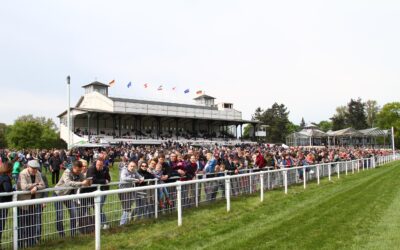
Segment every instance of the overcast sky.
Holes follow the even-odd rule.
[[[252,1],[248,0],[156,1],[14,1],[2,0],[0,4],[0,122],[11,123],[20,115],[31,114],[50,117],[56,120],[56,116],[65,110],[67,103],[65,77],[71,74],[72,86],[72,104],[76,103],[83,90],[80,86],[96,80],[106,83],[115,78],[116,84],[110,90],[110,96],[143,99],[165,100],[190,104],[196,90],[202,90],[222,101],[233,102],[236,109],[242,110],[244,119],[249,119],[257,107],[268,108],[275,102],[284,103],[290,111],[290,119],[298,124],[303,116],[307,122],[316,122],[330,118],[338,105],[345,105],[351,98],[374,99],[380,104],[400,100],[400,1]],[[182,94],[186,88],[190,88],[191,95]],[[156,90],[159,85],[163,85],[165,90],[161,92]],[[144,89],[143,83],[150,83],[150,89]],[[130,81],[134,85],[128,90],[126,84]],[[178,87],[174,93],[171,87]]]

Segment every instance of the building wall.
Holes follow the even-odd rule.
[[[91,109],[98,110],[102,110],[112,112],[113,110],[113,101],[105,96],[97,92],[92,92],[85,95],[83,100],[81,104],[78,106],[81,108]]]
[[[230,120],[242,120],[242,113],[238,111],[232,109],[216,110],[198,108],[185,107],[160,105],[152,104],[134,103],[114,101],[114,112],[129,113],[134,113],[148,115],[157,115],[172,116],[194,118],[204,118]]]

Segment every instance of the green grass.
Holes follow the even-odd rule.
[[[265,201],[261,203],[258,195],[249,196],[232,199],[231,206],[231,212],[227,213],[225,202],[221,201],[214,204],[206,204],[197,209],[193,208],[183,211],[183,226],[178,228],[176,215],[167,216],[160,219],[137,222],[125,227],[102,232],[102,249],[398,249],[400,244],[400,161],[383,167],[347,176],[341,175],[341,179],[333,178],[330,183],[324,178],[319,186],[314,183],[310,183],[305,191],[301,185],[289,187],[289,194],[285,196],[282,190],[269,191],[265,193]],[[77,240],[53,241],[40,246],[40,249],[94,249],[94,236],[90,237],[81,237]]]

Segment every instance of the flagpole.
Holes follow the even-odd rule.
[[[395,149],[394,134],[394,128],[392,125],[391,129],[392,139],[392,145],[393,155],[393,159],[394,161],[396,157],[395,153]]]
[[[71,145],[71,129],[70,108],[70,77],[68,74],[67,79],[67,92],[68,102],[67,115],[67,119],[68,135],[68,139],[67,148],[70,149]]]

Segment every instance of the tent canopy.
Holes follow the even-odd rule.
[[[364,135],[364,134],[357,130],[351,127],[350,127],[348,128],[347,128],[340,130],[328,132],[327,134],[332,137],[363,137]]]
[[[376,127],[374,128],[373,128],[361,130],[359,131],[366,136],[370,136],[375,137],[382,136],[386,136],[391,133],[390,132],[389,130],[383,130]]]

